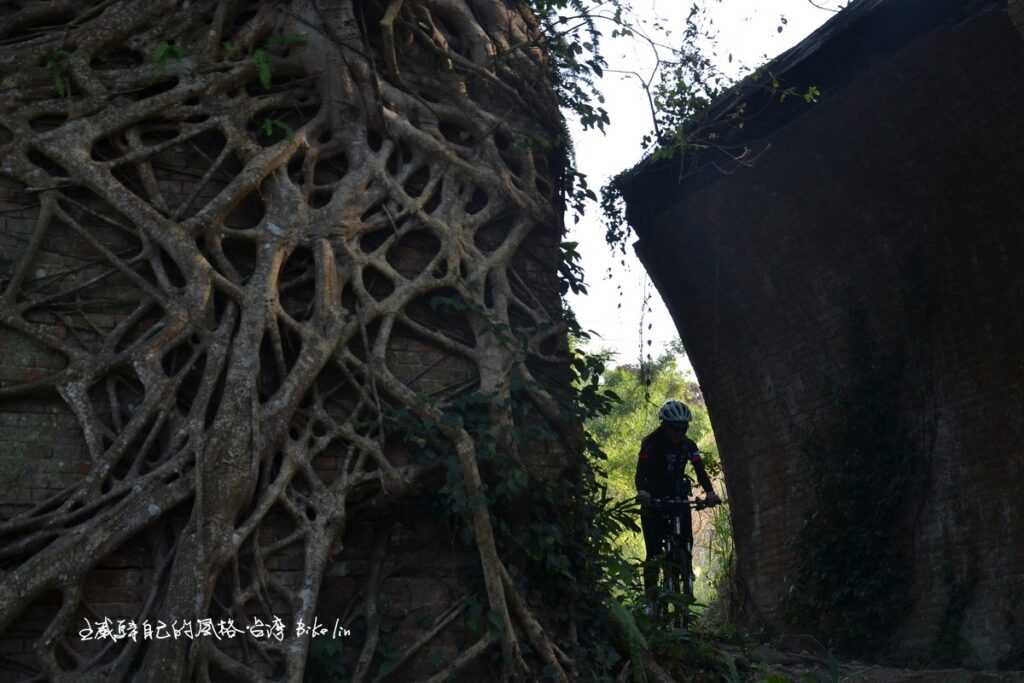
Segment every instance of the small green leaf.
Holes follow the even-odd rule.
[[[292,135],[294,131],[290,126],[283,121],[269,117],[265,117],[260,124],[260,130],[265,136],[270,137],[273,135],[275,129],[278,129],[286,135]]]
[[[252,58],[258,69],[258,76],[263,88],[268,90],[271,86],[271,68],[268,55],[266,51],[262,49],[258,49],[253,52]]]
[[[48,57],[46,63],[46,68],[53,76],[55,88],[59,96],[62,97],[69,93],[68,82],[65,76],[67,69],[67,60],[70,54],[61,49],[56,49]]]
[[[182,56],[181,48],[173,43],[169,42],[162,42],[157,48],[154,56],[157,63],[163,67],[166,63],[169,58],[180,59]]]

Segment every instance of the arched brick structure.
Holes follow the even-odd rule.
[[[758,114],[742,131],[729,130],[720,144],[750,147],[757,162],[742,166],[715,152],[691,153],[683,170],[676,159],[644,163],[621,178],[637,250],[672,313],[700,381],[715,427],[731,495],[739,568],[748,593],[747,614],[784,631],[783,600],[801,564],[798,542],[807,516],[832,502],[814,499],[815,482],[808,480],[807,452],[833,449],[837,469],[848,456],[871,463],[869,437],[858,455],[844,431],[857,401],[879,402],[888,421],[885,437],[915,469],[902,506],[873,529],[897,547],[907,607],[877,626],[890,650],[871,654],[926,663],[957,661],[993,667],[1024,668],[1024,315],[1024,116],[1024,39],[1019,31],[1021,2],[859,1],[768,67],[786,85],[819,87],[820,103],[774,102],[742,86],[721,101],[719,115],[744,98]]]

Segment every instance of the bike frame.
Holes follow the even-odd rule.
[[[684,541],[683,526],[683,510],[691,509],[698,510],[710,507],[704,500],[679,497],[667,497],[665,498],[652,498],[651,503],[653,508],[665,514],[670,521],[670,531],[665,540],[663,564],[663,581],[664,591],[671,598],[667,601],[661,600],[659,612],[668,618],[670,625],[676,628],[689,628],[691,614],[690,607],[693,601],[692,544]],[[668,611],[673,603],[672,597],[682,595],[683,605],[676,604],[676,610]]]

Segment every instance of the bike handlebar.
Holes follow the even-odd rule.
[[[669,509],[673,507],[680,507],[684,506],[689,507],[695,510],[700,510],[713,507],[721,503],[708,503],[706,499],[702,498],[697,498],[693,499],[678,497],[664,497],[662,498],[650,498],[651,506],[656,508]]]

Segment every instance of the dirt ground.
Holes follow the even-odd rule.
[[[723,655],[733,658],[737,670],[745,673],[744,679],[768,683],[881,683],[1024,683],[1024,671],[984,671],[957,669],[918,670],[886,667],[853,661],[836,661],[812,639],[802,639],[797,637],[767,645],[763,644],[745,651],[733,646],[722,646]]]

